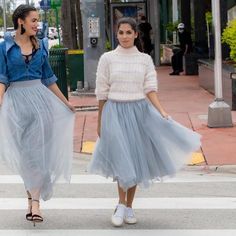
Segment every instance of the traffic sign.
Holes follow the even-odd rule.
[[[61,0],[51,0],[51,6],[52,8],[56,8],[61,6]]]
[[[38,3],[40,4],[40,8],[44,10],[45,11],[49,10],[51,7],[51,0],[42,0]]]

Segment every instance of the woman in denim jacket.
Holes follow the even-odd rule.
[[[55,83],[57,79],[50,66],[48,60],[48,53],[42,41],[38,41],[36,37],[39,15],[34,7],[27,5],[20,5],[14,12],[12,17],[14,26],[16,33],[14,37],[9,34],[6,35],[4,41],[0,43],[0,157],[7,165],[11,167],[19,173],[23,179],[28,198],[28,211],[26,215],[27,220],[35,222],[42,222],[43,220],[39,207],[39,199],[47,200],[52,197],[54,183],[62,176],[68,181],[70,180],[70,173],[73,150],[73,139],[74,107],[68,102]]]

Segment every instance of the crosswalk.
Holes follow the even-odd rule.
[[[75,159],[73,166],[73,172],[71,184],[66,184],[62,181],[55,187],[54,198],[46,202],[41,202],[41,207],[45,221],[34,228],[32,224],[24,219],[25,210],[27,206],[22,180],[19,176],[13,175],[5,168],[0,165],[0,236],[78,236],[109,236],[127,235],[144,236],[216,236],[220,235],[227,236],[236,236],[236,177],[233,173],[215,172],[206,173],[202,167],[195,167],[187,168],[179,173],[175,178],[167,179],[164,183],[156,182],[149,190],[138,189],[137,196],[133,205],[138,219],[138,224],[131,226],[125,225],[121,228],[113,228],[110,222],[110,217],[117,202],[117,189],[116,184],[110,179],[106,179],[102,177],[88,174],[86,169],[90,156]]]

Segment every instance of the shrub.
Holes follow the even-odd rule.
[[[228,22],[227,26],[224,30],[222,34],[222,42],[228,44],[230,48],[230,57],[235,63],[236,61],[236,19],[233,20]]]

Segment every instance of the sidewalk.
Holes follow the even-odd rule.
[[[231,165],[236,164],[236,112],[232,112],[234,127],[232,128],[220,128],[216,129],[207,127],[207,118],[208,106],[214,100],[214,96],[198,86],[198,76],[169,76],[170,68],[168,67],[158,67],[159,98],[163,106],[166,110],[175,120],[188,127],[196,131],[202,135],[202,150],[194,156],[195,164],[222,165]],[[76,114],[75,136],[74,143],[75,144],[74,151],[77,152],[84,152],[90,153],[93,149],[97,137],[96,133],[97,119],[97,111],[83,111]],[[95,107],[98,105],[95,96],[71,96],[70,100],[73,105],[79,108],[91,107]]]

